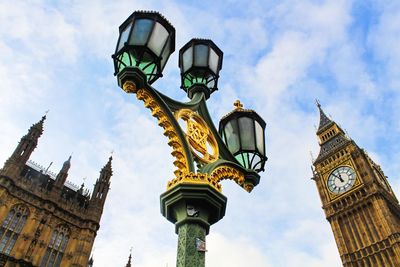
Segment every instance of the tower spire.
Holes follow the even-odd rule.
[[[351,141],[347,138],[345,133],[337,123],[327,117],[323,110],[322,110],[320,102],[316,99],[316,104],[319,110],[320,116],[320,120],[318,129],[316,133],[320,140],[320,151],[318,156],[315,161],[316,162],[321,160],[334,151],[347,144],[347,143]]]
[[[113,173],[112,168],[112,156],[110,156],[108,161],[101,170],[99,178],[96,181],[92,195],[90,200],[91,204],[92,205],[97,207],[99,211],[99,213],[100,217],[103,209],[103,208],[108,192],[110,188],[110,179]]]
[[[127,264],[126,265],[125,267],[132,267],[131,263],[132,255],[132,249],[131,249]]]
[[[41,120],[31,126],[27,134],[22,137],[19,143],[13,153],[10,157],[6,162],[4,166],[3,171],[8,175],[14,177],[18,177],[23,168],[30,157],[32,153],[37,146],[38,140],[41,135],[42,135],[44,122],[46,118],[45,114],[41,119]]]
[[[110,155],[109,159],[106,165],[102,168],[101,173],[102,174],[101,178],[103,178],[108,181],[109,181],[109,180],[112,175],[112,155]]]
[[[320,119],[319,126],[317,132],[317,134],[321,132],[329,125],[333,123],[334,122],[330,119],[328,117],[324,112],[318,99],[316,99],[316,104],[319,110],[320,115]]]
[[[93,267],[94,259],[93,261],[93,256],[91,256],[88,262],[88,267]]]
[[[72,155],[70,155],[67,161],[64,162],[62,167],[56,178],[55,184],[60,187],[62,187],[64,184],[68,176],[68,170],[70,169],[71,165],[71,159]]]

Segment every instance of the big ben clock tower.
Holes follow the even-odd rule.
[[[358,267],[365,266],[378,267],[400,266],[400,206],[380,166],[373,161],[363,149],[359,148],[355,142],[348,138],[340,126],[326,116],[318,102],[317,104],[320,114],[320,121],[317,133],[320,143],[320,153],[314,162],[313,174],[320,196],[326,217],[332,228],[342,262],[344,267],[353,266]]]

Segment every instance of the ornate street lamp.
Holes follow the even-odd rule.
[[[164,134],[169,140],[176,168],[173,179],[167,183],[167,191],[160,195],[161,214],[174,224],[179,239],[177,261],[177,267],[200,267],[205,265],[205,239],[211,225],[222,219],[225,214],[227,199],[222,193],[221,180],[228,179],[232,180],[249,192],[259,183],[260,177],[258,172],[263,171],[266,160],[265,151],[265,122],[255,111],[243,109],[237,102],[236,109],[221,120],[219,134],[213,123],[207,108],[206,101],[216,89],[222,64],[223,53],[211,40],[193,39],[179,51],[179,66],[181,70],[182,89],[186,91],[190,99],[187,103],[176,101],[162,94],[150,85],[159,77],[170,55],[174,50],[175,29],[157,12],[135,12],[120,26],[120,35],[113,59],[119,86],[127,93],[134,93],[158,120],[158,124],[164,129]]]
[[[217,90],[217,84],[219,75],[222,65],[223,52],[210,40],[202,39],[193,39],[182,47],[179,52],[179,66],[181,70],[181,80],[182,78],[181,88],[185,90],[188,94],[189,98],[192,98],[195,92],[200,89],[205,93],[206,98],[209,98],[210,94]],[[203,86],[192,86],[194,85],[205,85]]]
[[[115,76],[128,67],[135,67],[141,69],[146,76],[149,85],[162,76],[162,72],[169,57],[175,51],[175,29],[163,16],[156,12],[142,12],[134,12],[119,28],[120,35],[117,44],[115,54],[112,56],[114,60]],[[122,86],[120,79],[118,84]]]
[[[264,171],[264,166],[267,159],[265,152],[265,132],[266,122],[253,110],[247,109],[243,109],[243,105],[238,100],[235,104],[235,110],[225,116],[220,120],[219,129],[219,133],[230,151],[244,168],[255,170],[257,172]]]

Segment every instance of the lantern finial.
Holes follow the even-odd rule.
[[[243,104],[239,101],[241,100],[236,100],[233,105],[234,105],[236,110],[238,110],[243,109]]]

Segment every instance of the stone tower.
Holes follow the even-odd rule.
[[[59,173],[55,174],[28,159],[36,147],[40,136],[43,132],[44,116],[41,120],[32,126],[26,135],[22,137],[15,150],[0,170],[0,266],[29,266],[54,267],[63,266],[87,267],[94,240],[100,225],[100,220],[110,184],[110,179],[112,175],[111,157],[101,171],[92,194],[82,185],[80,188],[70,183],[67,179],[69,170],[71,166],[71,157],[64,163]]]
[[[320,149],[319,155],[314,162],[313,174],[322,203],[322,207],[332,228],[343,266],[380,266],[385,267],[394,266],[400,266],[400,206],[380,166],[373,161],[363,149],[359,148],[355,142],[347,137],[339,125],[326,116],[319,103],[317,103],[320,114],[320,120],[319,127],[316,133],[319,139]]]

